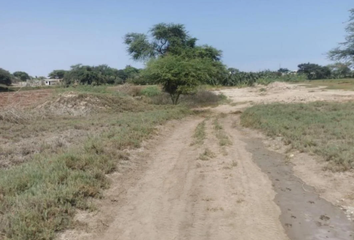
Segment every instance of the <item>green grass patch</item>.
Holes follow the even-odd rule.
[[[278,104],[260,105],[254,106],[246,110],[241,116],[241,124],[246,127],[251,127],[262,130],[268,135],[272,137],[279,136],[283,137],[284,142],[301,151],[314,153],[319,155],[329,162],[328,167],[333,170],[348,170],[354,168],[354,150],[353,146],[354,142],[354,119],[353,102],[343,103],[316,102],[314,103]]]
[[[91,209],[89,198],[101,198],[101,191],[110,185],[105,175],[115,170],[120,159],[128,158],[119,150],[124,149],[138,147],[142,141],[148,138],[155,130],[156,125],[162,124],[171,119],[179,119],[190,113],[186,108],[171,106],[165,107],[156,107],[152,110],[143,112],[128,112],[118,114],[113,118],[106,119],[105,123],[110,125],[109,131],[88,139],[81,144],[66,150],[65,153],[35,155],[33,160],[27,163],[0,170],[0,231],[5,239],[26,239],[30,240],[43,239],[54,239],[56,233],[72,225],[73,218],[76,209]]]

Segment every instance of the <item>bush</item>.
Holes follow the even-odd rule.
[[[140,92],[140,94],[148,97],[153,97],[161,94],[161,90],[156,86],[149,86],[145,88],[143,88]]]

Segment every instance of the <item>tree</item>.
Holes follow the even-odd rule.
[[[308,79],[310,80],[319,79],[326,79],[330,77],[331,75],[331,71],[328,67],[324,66],[321,66],[317,64],[309,63],[298,64],[298,73],[301,74],[306,74]]]
[[[351,64],[350,63],[346,63],[336,62],[338,63],[331,64],[327,66],[331,71],[331,74],[332,78],[342,78],[351,77],[352,75],[352,73],[350,67]]]
[[[75,84],[73,83],[84,84],[89,84],[87,85],[95,84],[97,83],[98,77],[96,72],[94,72],[93,67],[80,64],[75,65],[71,66],[71,70],[66,73],[64,77],[64,81],[66,85]]]
[[[20,79],[21,81],[25,81],[31,79],[29,75],[25,72],[21,71],[17,71],[13,73],[13,77],[14,75],[15,77]]]
[[[11,73],[1,68],[0,69],[0,84],[3,84],[8,86],[11,85],[13,76],[10,74]]]
[[[169,93],[173,104],[177,104],[181,94],[187,94],[194,93],[197,86],[208,81],[213,75],[217,74],[218,69],[213,66],[213,62],[209,59],[193,58],[195,59],[185,58],[181,56],[168,55],[162,58],[153,59],[148,62],[146,69],[142,73],[144,77],[150,79],[152,83],[161,84],[165,92]]]
[[[118,70],[118,76],[122,79],[123,79],[124,82],[129,79],[132,79],[139,75],[140,71],[140,70],[136,68],[129,65],[127,65],[124,69]]]
[[[153,26],[149,31],[150,35],[150,41],[148,35],[139,33],[130,33],[126,34],[125,38],[125,42],[128,46],[128,53],[132,56],[134,60],[147,60],[151,58],[162,56],[166,55],[168,53],[176,55],[180,55],[183,50],[190,48],[194,48],[197,40],[196,38],[192,38],[185,29],[184,25],[180,24],[171,24],[161,23]]]
[[[221,62],[222,52],[208,45],[198,46],[196,44],[197,39],[190,36],[183,25],[179,24],[169,24],[161,23],[154,26],[150,31],[150,37],[144,34],[134,33],[130,33],[125,36],[125,42],[128,46],[128,53],[136,60],[149,60],[139,80],[143,79],[145,82],[162,84],[164,91],[170,94],[171,98],[173,104],[177,104],[181,94],[186,94],[193,93],[199,84],[217,84],[227,77],[227,72],[225,67]]]
[[[290,70],[286,68],[281,68],[277,71],[282,74],[286,74],[290,72]]]
[[[50,73],[49,73],[48,77],[52,79],[63,79],[65,75],[66,71],[64,70],[54,70]]]
[[[122,83],[125,81],[119,77],[119,69],[112,68],[107,65],[91,66],[79,64],[71,66],[71,70],[67,71],[64,76],[63,80],[66,85],[74,84],[74,83],[86,85],[96,85],[107,84]]]
[[[338,61],[343,60],[350,63],[352,67],[354,64],[354,9],[350,9],[350,16],[347,27],[346,28],[347,35],[345,38],[345,42],[340,43],[339,47],[335,48],[328,53],[328,55],[331,60]]]

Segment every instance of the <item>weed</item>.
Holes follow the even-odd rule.
[[[232,145],[232,143],[230,139],[226,133],[225,132],[223,128],[220,124],[219,121],[219,119],[220,118],[216,117],[213,122],[214,126],[215,134],[216,132],[216,137],[217,137],[219,141],[219,145],[222,147],[230,145]]]

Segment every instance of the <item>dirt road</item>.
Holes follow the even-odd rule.
[[[275,240],[288,239],[279,220],[280,210],[273,200],[275,196],[271,182],[268,178],[252,160],[252,155],[246,149],[246,144],[240,140],[238,131],[232,134],[231,145],[224,148],[219,146],[210,120],[206,122],[206,133],[207,137],[203,145],[191,146],[193,132],[197,125],[203,119],[193,119],[181,123],[153,149],[149,151],[148,159],[151,163],[135,185],[126,190],[126,196],[124,200],[115,202],[114,214],[114,219],[103,232],[93,232],[91,236],[84,234],[67,233],[62,239],[80,239],[152,239],[264,239]],[[202,160],[198,158],[207,149],[214,153],[214,157]],[[112,186],[119,192],[125,191],[118,186]]]
[[[210,115],[205,117],[191,118],[178,122],[171,123],[162,130],[158,138],[151,141],[141,149],[131,154],[131,160],[123,163],[120,172],[111,176],[112,186],[105,194],[105,198],[97,202],[98,210],[90,213],[82,212],[77,215],[78,227],[61,235],[58,239],[113,240],[117,239],[126,240],[152,239],[157,240],[189,239],[218,240],[236,239],[253,240],[276,240],[333,239],[354,240],[354,224],[347,217],[342,210],[325,200],[311,187],[294,175],[292,168],[284,159],[283,155],[269,151],[260,140],[250,135],[240,127],[238,122],[237,107],[220,106]],[[205,120],[205,138],[202,144],[193,144],[195,128]],[[227,138],[227,143],[221,141],[218,131],[222,131],[223,136]]]

